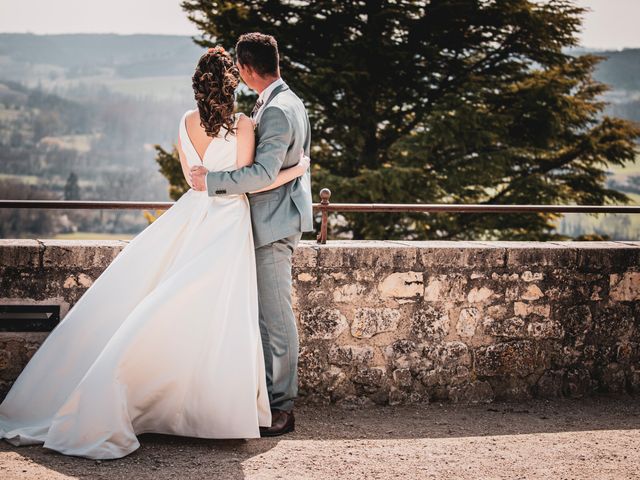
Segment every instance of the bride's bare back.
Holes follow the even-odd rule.
[[[236,169],[251,165],[254,161],[255,147],[254,125],[252,120],[244,114],[240,114],[237,123],[236,140],[237,144],[236,157]],[[190,141],[200,158],[204,158],[213,139],[207,135],[200,123],[199,111],[195,109],[186,115],[185,120],[186,131]],[[303,175],[309,166],[310,159],[301,155],[301,162],[294,167],[280,171],[277,177],[271,185],[250,193],[255,193],[274,189]],[[190,168],[182,149],[181,140],[179,139],[178,149],[184,175],[190,186],[194,188],[189,171],[194,167]]]

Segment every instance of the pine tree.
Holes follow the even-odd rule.
[[[80,190],[78,182],[78,176],[73,172],[71,172],[68,177],[65,185],[64,192],[64,200],[80,200]]]
[[[169,195],[171,199],[175,201],[179,199],[190,187],[185,178],[182,169],[176,145],[173,145],[172,151],[168,152],[159,145],[154,145],[156,152],[156,162],[160,165],[159,172],[169,180]]]
[[[220,43],[231,50],[240,34],[256,30],[276,36],[279,43],[282,75],[307,105],[312,123],[312,178],[315,200],[321,186],[331,188],[332,202],[536,204],[593,204],[628,203],[628,196],[604,186],[607,167],[633,162],[639,128],[624,120],[604,116],[601,95],[608,87],[593,80],[593,69],[602,58],[591,55],[570,55],[567,48],[575,46],[584,10],[568,0],[537,2],[530,0],[331,1],[243,0],[184,0],[181,5],[204,36],[194,41],[205,48]],[[556,214],[362,214],[347,214],[344,229],[356,238],[537,239],[561,238],[553,232]]]
[[[176,145],[174,144],[171,152],[166,151],[162,146],[156,144],[154,147],[156,151],[156,162],[158,163],[160,172],[169,182],[169,195],[172,200],[177,201],[185,192],[189,190],[189,185],[184,177]],[[143,215],[150,225],[165,211],[156,210],[155,215],[147,211],[143,211]]]

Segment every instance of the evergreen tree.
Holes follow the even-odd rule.
[[[604,186],[607,167],[633,161],[639,129],[629,122],[603,115],[601,94],[608,88],[591,77],[600,58],[592,55],[573,56],[565,51],[576,44],[584,10],[568,0],[441,0],[417,1],[395,0],[341,1],[235,0],[184,0],[181,5],[204,35],[194,41],[205,48],[220,43],[231,50],[240,34],[255,30],[274,35],[279,42],[282,75],[307,105],[312,123],[312,177],[315,201],[321,186],[332,189],[332,202],[536,204],[604,204],[630,201],[627,196]],[[552,232],[557,214],[363,214],[347,214],[344,229],[353,233],[354,238],[541,239],[560,238]]]
[[[64,200],[80,200],[80,190],[78,182],[78,176],[73,172],[71,172],[68,177],[65,185],[64,192]]]
[[[154,145],[156,152],[156,162],[160,165],[159,172],[169,180],[169,195],[171,199],[175,201],[179,199],[190,187],[185,178],[182,169],[176,145],[174,145],[172,151],[168,152],[159,145]]]
[[[160,166],[159,171],[169,182],[169,195],[172,200],[177,201],[185,192],[189,190],[189,185],[184,177],[176,145],[173,145],[172,151],[168,152],[159,145],[155,144],[154,147],[156,151],[156,161]],[[144,210],[143,214],[149,224],[153,223],[164,211],[160,210],[156,210],[155,215]]]

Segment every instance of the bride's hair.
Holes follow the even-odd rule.
[[[193,90],[201,121],[200,125],[204,128],[208,136],[216,137],[223,125],[227,131],[226,135],[230,133],[235,133],[234,120],[234,112],[235,90],[239,83],[239,72],[230,54],[220,46],[209,48],[207,52],[200,57],[192,81]]]

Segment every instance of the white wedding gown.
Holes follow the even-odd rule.
[[[39,444],[62,453],[96,459],[110,459],[124,457],[140,447],[136,434],[150,432],[208,438],[259,438],[259,426],[271,426],[271,418],[259,326],[255,262],[249,203],[245,195],[209,196],[206,191],[189,190],[156,220],[131,240],[57,325],[24,368],[0,406],[0,436],[14,446]],[[236,168],[236,136],[223,137],[224,127],[207,148],[202,162],[187,134],[185,124],[186,111],[179,123],[180,142],[190,166],[202,164],[210,170],[231,170]]]

